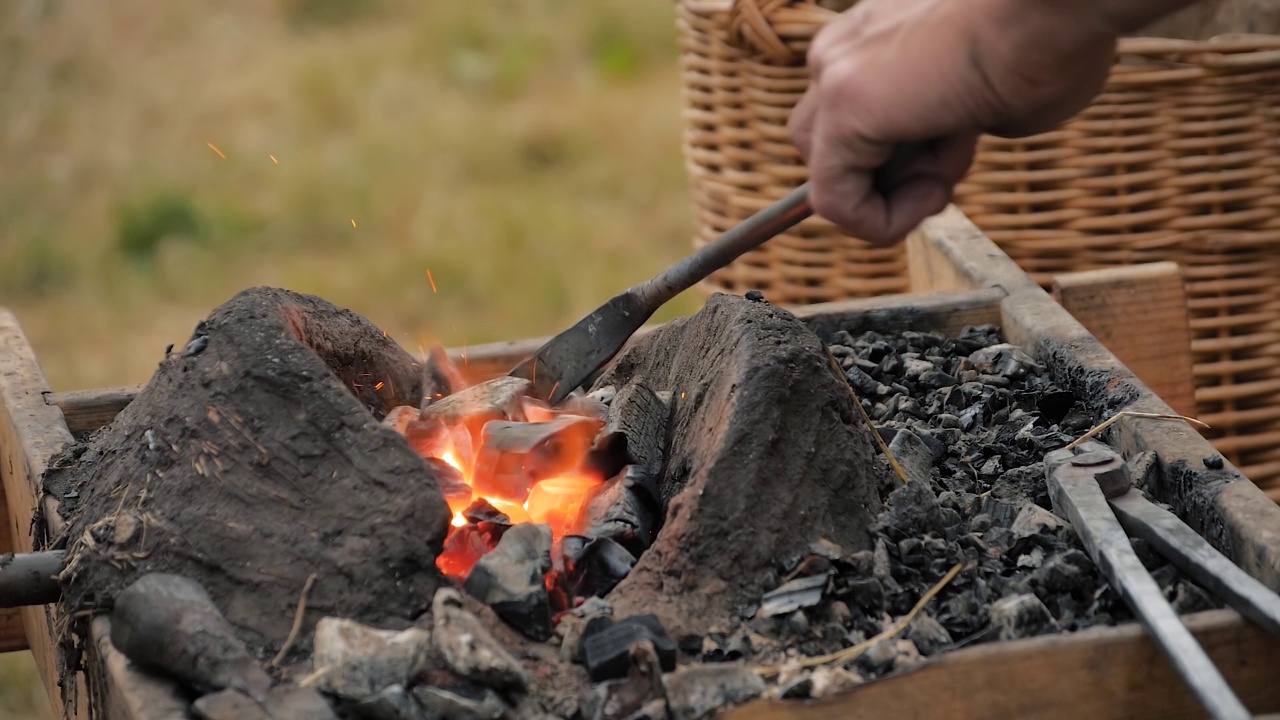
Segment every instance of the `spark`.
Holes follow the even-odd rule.
[[[355,218],[354,217],[350,218],[351,227],[355,228],[357,227],[357,223]]]
[[[278,159],[273,154],[269,154],[269,157],[273,163],[278,165],[279,163]]]
[[[211,142],[206,142],[207,146],[221,158],[221,159],[226,160],[227,156],[216,146]]]
[[[433,294],[437,293],[437,287],[432,274],[430,268],[426,268],[426,275],[433,293]]]
[[[380,391],[384,386],[384,382],[380,381],[375,384],[374,389],[376,391]]]

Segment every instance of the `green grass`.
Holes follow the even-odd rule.
[[[168,343],[184,341],[197,321],[244,287],[263,283],[316,294],[368,316],[413,351],[428,341],[459,345],[553,333],[626,286],[645,279],[689,250],[692,223],[680,150],[682,120],[673,6],[665,2],[532,0],[360,0],[249,0],[197,5],[139,0],[73,4],[34,1],[0,4],[0,303],[17,313],[55,390],[146,382]],[[13,669],[17,655],[0,666],[0,718],[30,716],[30,671]],[[700,300],[689,295],[663,312],[663,318],[692,310]]]

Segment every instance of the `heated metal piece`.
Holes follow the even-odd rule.
[[[665,303],[742,255],[809,217],[812,213],[806,182],[780,200],[761,210],[655,277],[616,296],[552,339],[511,371],[510,375],[531,380],[535,397],[557,404],[616,355],[634,333]],[[875,183],[881,189],[892,187],[903,166],[919,152],[919,146],[905,144],[896,148],[891,158],[876,172]]]
[[[1133,550],[1128,536],[1113,512],[1098,478],[1103,475],[1110,494],[1119,497],[1115,473],[1124,471],[1125,463],[1119,455],[1099,443],[1090,442],[1076,450],[1058,450],[1049,454],[1045,461],[1048,486],[1055,509],[1070,520],[1090,556],[1148,630],[1197,698],[1214,719],[1245,719],[1253,717],[1232,690],[1212,661],[1183,624]]]

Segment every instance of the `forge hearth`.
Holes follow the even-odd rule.
[[[866,549],[885,469],[873,461],[873,438],[822,343],[793,316],[766,303],[717,296],[703,311],[638,340],[587,390],[555,409],[524,398],[522,380],[504,379],[469,386],[439,352],[417,362],[365,320],[310,296],[259,288],[237,296],[202,322],[185,348],[167,355],[150,384],[110,426],[60,457],[48,481],[70,500],[60,509],[71,521],[56,545],[67,550],[62,608],[69,622],[60,641],[73,651],[92,615],[108,612],[121,592],[156,577],[185,577],[207,594],[250,657],[287,670],[310,664],[317,620],[333,616],[398,631],[429,613],[438,589],[458,584],[471,596],[462,603],[472,617],[498,617],[529,639],[491,627],[508,647],[529,649],[552,637],[560,620],[576,624],[602,608],[619,618],[646,614],[667,638],[690,635],[724,619],[750,617],[779,557],[827,540],[852,550]],[[504,703],[562,709],[582,695],[584,677],[553,657],[524,696],[502,687]],[[468,687],[479,687],[451,663],[428,664]]]

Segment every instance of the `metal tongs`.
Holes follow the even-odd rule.
[[[1129,536],[1143,538],[1176,567],[1229,604],[1240,613],[1273,634],[1280,635],[1280,597],[1234,564],[1182,521],[1132,488],[1128,467],[1119,453],[1093,440],[1073,449],[1051,451],[1045,460],[1048,488],[1056,512],[1070,520],[1090,556],[1151,634],[1192,691],[1213,718],[1235,720],[1253,717],[1179,618],[1132,548]]]

